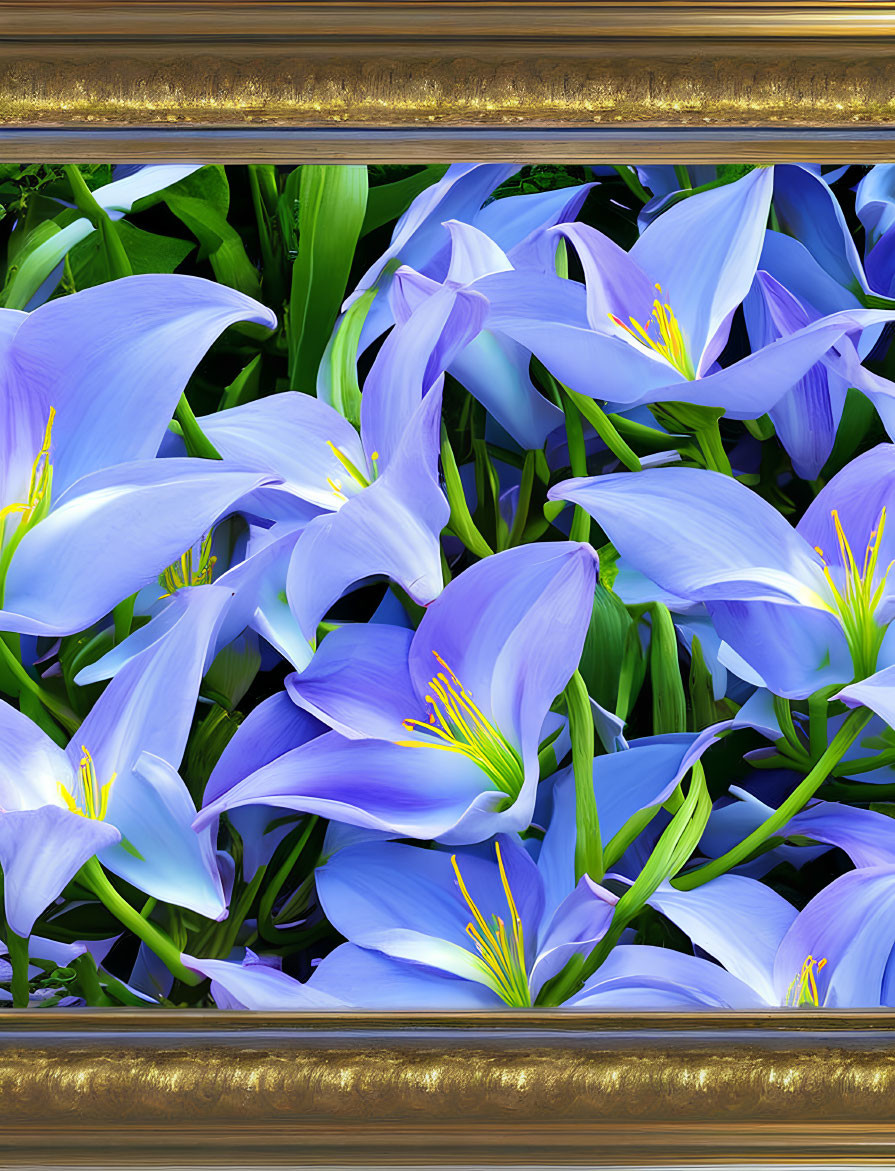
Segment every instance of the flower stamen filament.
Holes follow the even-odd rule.
[[[688,380],[695,379],[695,369],[689,355],[686,341],[670,304],[656,298],[652,305],[652,314],[643,327],[634,317],[629,317],[630,325],[625,324],[619,317],[611,313],[607,314],[611,321],[640,343],[664,358]],[[648,332],[654,320],[661,336],[661,340],[654,339]],[[656,283],[655,288],[661,294],[663,289]]]
[[[473,917],[473,921],[467,924],[466,931],[475,944],[484,972],[488,975],[490,985],[501,999],[511,1007],[531,1007],[531,995],[525,963],[523,927],[504,867],[499,842],[494,842],[502,885],[506,897],[511,927],[509,935],[503,918],[493,914],[491,925],[487,922],[470,894],[460,871],[455,854],[450,857],[461,893]]]
[[[427,734],[425,739],[396,741],[399,746],[432,748],[459,753],[475,763],[488,775],[494,786],[515,800],[521,790],[524,778],[524,770],[520,756],[502,733],[483,713],[439,654],[433,650],[433,655],[444,670],[435,673],[429,682],[430,690],[425,699],[430,711],[428,720],[409,718],[402,722],[409,733],[419,730]]]
[[[170,597],[179,589],[212,583],[213,573],[217,558],[211,553],[213,530],[209,530],[200,542],[197,562],[194,568],[193,550],[192,546],[182,554],[178,562],[174,563],[163,571],[160,582],[165,586],[167,591],[162,597]]]
[[[799,973],[789,986],[787,992],[786,1005],[794,1007],[821,1007],[815,974],[820,972],[827,963],[826,957],[816,961],[813,956],[808,954]]]
[[[838,585],[820,547],[814,546],[822,562],[822,571],[832,594],[834,605],[829,608],[840,619],[852,656],[856,672],[860,678],[876,671],[877,659],[885,631],[875,619],[874,613],[883,595],[894,561],[890,563],[877,579],[878,559],[886,523],[886,506],[881,509],[876,528],[871,531],[860,569],[853,553],[836,509],[831,512],[839,548],[844,584]]]
[[[107,815],[109,792],[118,774],[114,772],[108,781],[101,787],[98,781],[92,756],[87,748],[81,745],[82,756],[79,765],[79,776],[83,798],[83,809],[74,794],[60,782],[57,787],[70,812],[95,820],[104,820]]]

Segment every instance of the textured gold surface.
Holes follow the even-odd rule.
[[[337,1017],[206,1013],[147,1013],[0,1013],[0,1162],[16,1164],[64,1159],[71,1164],[180,1160],[239,1163],[554,1163],[604,1165],[650,1162],[872,1159],[895,1157],[895,1017],[880,1015],[773,1015],[575,1017],[561,1013],[421,1016],[341,1014]]]
[[[232,3],[220,0],[189,4],[132,0],[128,3],[0,0],[0,128],[36,131],[66,128],[84,131],[79,143],[89,151],[105,140],[110,155],[127,147],[97,133],[109,129],[234,129],[238,148],[255,157],[288,157],[294,143],[275,145],[260,132],[283,128],[303,132],[311,157],[358,158],[358,148],[345,134],[390,130],[397,140],[381,149],[378,158],[419,158],[412,143],[400,141],[400,132],[453,131],[453,137],[432,136],[428,158],[511,156],[526,137],[535,142],[552,127],[582,135],[561,157],[592,156],[595,143],[606,143],[606,157],[619,158],[617,132],[642,129],[665,130],[664,142],[674,143],[676,132],[770,129],[782,132],[774,157],[804,157],[823,140],[817,129],[841,131],[843,148],[868,142],[859,132],[895,128],[895,3],[746,4],[691,2],[571,3],[439,2]],[[697,141],[691,158],[739,157],[739,142],[724,146]],[[3,157],[21,157],[27,137],[5,134]],[[872,139],[872,158],[880,158],[890,147]],[[647,155],[656,158],[661,145],[645,144]],[[496,143],[483,130],[505,136]]]

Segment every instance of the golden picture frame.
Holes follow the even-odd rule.
[[[147,0],[0,0],[0,158],[4,161],[428,162],[458,160],[593,161],[891,161],[895,156],[895,3],[846,0],[777,3],[493,0],[333,0],[329,3]],[[701,1163],[891,1163],[895,1152],[895,1015],[876,1012],[660,1013],[328,1014],[64,1010],[0,1012],[0,1165],[173,1165],[515,1164],[668,1166]]]

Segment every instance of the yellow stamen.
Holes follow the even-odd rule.
[[[885,505],[881,510],[876,528],[872,530],[860,568],[848,541],[837,510],[832,510],[831,514],[838,543],[840,566],[845,581],[838,584],[821,548],[814,546],[822,562],[822,570],[832,595],[834,604],[828,608],[840,618],[859,677],[873,673],[885,630],[877,622],[873,614],[884,593],[888,577],[894,563],[890,562],[881,575],[877,577],[878,559],[886,523],[886,510]]]
[[[202,538],[199,548],[198,562],[194,569],[192,546],[181,555],[179,562],[174,563],[163,571],[160,581],[166,588],[167,592],[161,597],[169,597],[181,588],[210,584],[213,579],[213,572],[217,559],[211,552],[213,529]]]
[[[21,514],[18,527],[27,526],[36,518],[44,516],[49,506],[53,468],[50,459],[53,425],[56,413],[55,408],[50,407],[41,446],[33,460],[25,502],[13,502],[0,509],[0,544],[2,544],[3,531],[6,518],[16,513]]]
[[[686,342],[679,324],[669,304],[656,299],[652,303],[653,311],[645,326],[632,317],[629,317],[630,325],[625,324],[616,314],[608,313],[610,320],[641,344],[663,357],[679,371],[688,380],[695,379],[695,370],[689,355]],[[661,341],[651,337],[648,331],[654,320],[661,336]],[[656,283],[655,288],[661,294],[661,286]]]
[[[502,733],[483,713],[439,654],[433,650],[433,656],[444,670],[435,673],[429,682],[430,691],[425,698],[430,710],[428,721],[412,718],[402,721],[407,731],[421,730],[427,734],[427,739],[396,741],[399,746],[433,748],[458,753],[477,764],[489,777],[497,788],[515,799],[521,790],[524,774],[520,756]]]
[[[104,820],[107,814],[109,793],[111,787],[117,777],[117,773],[113,773],[110,778],[104,785],[100,786],[97,778],[93,760],[88,748],[81,746],[82,755],[79,765],[79,777],[83,802],[83,809],[74,794],[60,782],[57,787],[70,812],[95,820]]]
[[[331,450],[333,454],[345,470],[358,485],[363,487],[369,486],[370,481],[357,467],[344,452],[337,448],[332,441],[328,440],[325,442]],[[374,453],[374,458],[378,458],[378,453]],[[326,482],[333,484],[332,479]],[[341,489],[341,484],[338,482]]]
[[[499,843],[495,842],[495,847],[500,876],[510,915],[511,935],[507,933],[505,922],[501,917],[493,914],[490,926],[470,894],[461,874],[455,855],[450,857],[461,893],[474,919],[465,929],[475,944],[484,972],[488,977],[491,986],[504,1002],[513,1007],[531,1007],[531,996],[525,962],[523,927],[512,893],[502,859]]]
[[[819,973],[827,963],[826,958],[815,960],[813,956],[808,955],[805,960],[799,973],[789,986],[786,1001],[787,1005],[795,1007],[807,1006],[812,1007],[821,1007],[815,973]]]

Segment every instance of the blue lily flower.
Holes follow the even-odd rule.
[[[0,309],[0,356],[6,376],[0,391],[0,586],[3,590],[0,629],[36,634],[66,634],[87,628],[125,597],[156,578],[242,497],[272,478],[216,461],[154,458],[185,383],[211,342],[230,324],[247,319],[272,328],[276,319],[266,308],[231,289],[199,278],[167,275],[131,277],[88,289],[45,305],[29,314]]]
[[[64,751],[24,715],[6,703],[0,704],[0,865],[3,871],[6,920],[14,933],[27,938],[36,919],[86,861],[96,854],[103,865],[148,894],[216,920],[227,912],[212,846],[190,829],[196,808],[176,770],[185,749],[208,648],[228,594],[213,587],[202,595],[203,603],[172,629],[167,637],[125,666],[100,697],[70,745]]]
[[[274,1012],[289,1010],[330,1010],[350,1007],[342,997],[330,994],[294,979],[247,949],[240,961],[199,958],[183,953],[181,959],[185,966],[209,978],[211,982],[210,990],[216,1007],[226,1010],[250,1010]]]
[[[343,306],[345,310],[364,292],[374,287],[379,290],[366,318],[360,340],[361,352],[393,322],[386,294],[396,262],[412,268],[436,282],[445,280],[451,261],[451,242],[445,225],[448,220],[472,225],[491,238],[504,252],[514,252],[519,261],[539,255],[543,229],[576,216],[593,184],[490,200],[493,191],[520,168],[515,164],[452,164],[441,179],[420,193],[396,224],[389,247],[369,268]],[[325,358],[319,374],[325,386],[327,375]]]
[[[575,245],[585,274],[586,291],[573,282],[533,272],[496,272],[475,282],[472,288],[488,298],[491,309],[485,326],[526,346],[564,383],[580,393],[608,401],[617,410],[652,402],[673,401],[723,408],[731,418],[753,418],[766,412],[843,336],[892,319],[888,311],[854,309],[832,313],[722,369],[716,363],[728,339],[733,314],[748,292],[758,267],[773,184],[771,170],[759,167],[734,183],[698,194],[673,206],[646,228],[629,253],[587,224],[565,224],[552,229]]]
[[[400,584],[420,605],[432,601],[442,589],[440,536],[451,510],[440,487],[438,475],[442,382],[437,358],[432,371],[426,343],[408,358],[395,381],[364,392],[360,433],[329,405],[301,393],[279,394],[201,419],[203,429],[225,459],[283,479],[280,487],[263,489],[243,505],[254,513],[280,520],[292,530],[294,546],[287,573],[286,592],[291,610],[306,641],[314,639],[318,623],[333,603],[352,585],[378,573]],[[462,344],[469,326],[462,318],[456,321],[456,344]],[[305,523],[309,504],[318,513]]]
[[[688,893],[661,887],[650,903],[689,935],[693,942],[724,966],[665,949],[623,945],[614,950],[586,988],[568,1003],[572,1008],[802,1007],[867,1008],[895,1004],[892,957],[895,940],[892,911],[895,898],[895,866],[891,864],[854,869],[829,884],[799,912],[767,886],[747,877],[726,874]]]
[[[317,892],[327,918],[348,941],[322,960],[309,982],[309,988],[343,997],[352,1007],[376,1009],[531,1007],[544,983],[558,973],[574,954],[588,954],[607,930],[617,897],[585,876],[558,908],[548,908],[539,868],[519,842],[503,835],[484,847],[452,854],[442,849],[425,849],[393,842],[371,842],[342,849],[316,871]]]
[[[892,613],[888,569],[895,556],[895,533],[886,523],[886,511],[895,483],[895,446],[885,443],[853,460],[822,489],[794,530],[771,505],[732,478],[701,469],[667,468],[568,481],[550,490],[549,497],[577,503],[599,522],[623,557],[663,588],[687,600],[703,602],[720,637],[755,671],[759,681],[779,696],[806,697],[820,687],[864,678],[889,665],[890,645],[884,637]]]
[[[334,729],[262,767],[202,809],[195,825],[202,827],[226,809],[260,803],[318,813],[346,823],[410,837],[460,843],[485,840],[496,832],[522,830],[530,824],[537,786],[539,737],[551,704],[578,665],[590,614],[596,574],[596,556],[589,545],[574,543],[521,546],[487,558],[466,570],[429,606],[416,632],[380,624],[341,627],[326,636],[307,670],[286,680],[288,692],[300,706]]]

